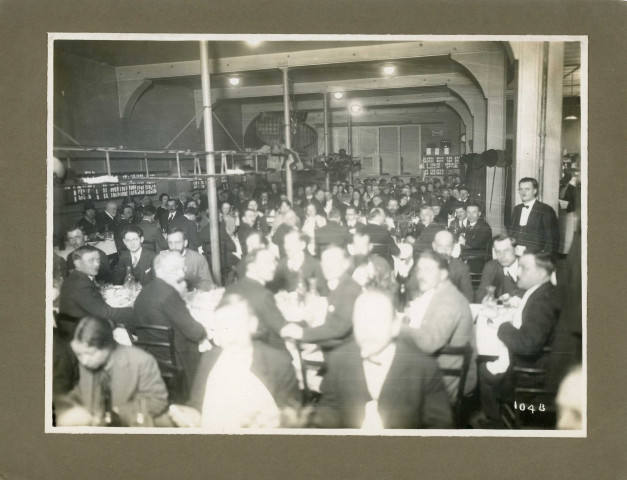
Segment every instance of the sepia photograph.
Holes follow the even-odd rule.
[[[587,307],[588,36],[152,34],[56,33],[48,33],[45,433],[91,433],[587,437]]]

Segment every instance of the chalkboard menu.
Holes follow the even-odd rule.
[[[459,174],[459,163],[460,155],[429,155],[422,157],[422,164],[424,171],[426,177],[431,177],[455,174]]]
[[[138,195],[155,195],[157,192],[156,182],[130,182],[124,184],[112,183],[108,183],[88,185],[68,185],[64,186],[65,203],[70,204],[88,201],[95,201],[112,199]]]

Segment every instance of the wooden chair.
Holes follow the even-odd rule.
[[[182,401],[186,399],[188,392],[188,387],[182,367],[177,364],[174,345],[174,335],[173,328],[169,326],[157,325],[142,325],[128,328],[130,337],[133,345],[141,348],[154,355],[154,351],[167,352],[167,358],[155,355],[163,379],[167,387],[171,402]],[[152,332],[155,337],[161,338],[161,340],[150,340],[142,337],[142,332]]]
[[[547,372],[545,368],[536,368],[524,367],[513,365],[512,370],[513,398],[501,403],[502,419],[508,428],[513,429],[554,428],[556,418],[555,391],[546,387]],[[546,354],[551,352],[550,347],[545,347],[542,352]],[[540,412],[540,405],[544,406],[544,410]],[[533,412],[529,407],[533,406]]]
[[[439,368],[444,376],[459,377],[459,384],[455,400],[453,404],[453,410],[454,420],[456,428],[463,428],[464,420],[464,413],[463,409],[465,396],[465,387],[467,378],[473,355],[473,349],[469,341],[464,346],[458,347],[445,346],[438,353],[438,355],[450,355],[462,357],[462,365],[458,368]]]
[[[322,361],[305,360],[302,354],[302,346],[301,342],[296,342],[296,349],[297,349],[301,373],[303,380],[302,405],[305,406],[316,402],[319,395],[310,389],[307,380],[307,375],[308,371],[314,371],[319,375],[323,375],[325,370],[325,363]]]

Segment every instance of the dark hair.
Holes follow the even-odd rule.
[[[469,193],[470,193],[469,189],[465,186],[459,186],[458,190],[461,192],[463,190],[464,190]]]
[[[546,252],[541,252],[537,253],[530,254],[534,256],[536,267],[543,269],[550,275],[556,270],[556,266],[553,258],[553,254]]]
[[[170,196],[169,194],[164,192],[165,193],[160,194],[159,199],[161,202],[164,197],[168,197],[169,200]]]
[[[90,245],[85,245],[83,246],[78,248],[71,253],[72,258],[73,262],[75,262],[81,259],[82,259],[85,254],[95,252],[100,252],[97,248]]]
[[[468,203],[466,207],[466,209],[472,207],[477,207],[480,213],[482,210],[479,204],[475,203]]]
[[[89,202],[85,204],[83,208],[83,213],[85,213],[89,210],[96,210],[96,208],[94,204],[90,202]]]
[[[437,263],[439,269],[442,270],[448,271],[449,266],[446,257],[434,251],[430,250],[425,250],[420,254],[419,259],[429,259]]]
[[[288,207],[292,208],[292,205],[290,201],[286,199],[281,201],[280,200],[279,206],[284,205],[282,204],[286,204]]]
[[[71,232],[78,230],[80,230],[84,235],[85,233],[85,232],[84,228],[80,225],[78,224],[74,224],[67,229],[65,233],[65,237],[67,240],[67,235]]]
[[[116,348],[116,343],[113,336],[113,331],[108,322],[98,320],[92,317],[83,317],[77,325],[74,335],[74,340],[102,350],[104,349],[108,349],[112,350]]]
[[[122,238],[124,239],[127,233],[135,233],[140,237],[144,236],[143,235],[143,231],[138,227],[134,225],[127,225],[123,230],[122,234]]]
[[[143,214],[144,216],[153,215],[157,212],[156,211],[155,207],[151,205],[148,205],[143,208]]]
[[[509,239],[513,247],[517,246],[517,242],[515,238],[507,234],[498,234],[493,237],[492,242],[493,244],[497,242],[501,242]]]
[[[518,183],[518,185],[519,187],[521,183],[531,183],[534,189],[538,190],[539,189],[539,185],[538,182],[535,178],[529,177],[524,177],[520,179]]]
[[[195,207],[186,207],[184,210],[184,214],[198,215],[198,209]]]
[[[345,210],[345,215],[348,210],[353,210],[357,215],[358,211],[357,208],[351,205],[347,206]]]
[[[168,231],[168,235],[174,234],[177,233],[182,233],[184,241],[186,238],[187,240],[187,235],[185,230],[181,228],[177,227],[171,227]]]
[[[339,224],[339,222],[341,219],[341,214],[339,210],[335,208],[332,208],[328,214],[327,217],[328,220],[337,221]]]
[[[433,213],[432,207],[429,205],[423,205],[421,206],[419,211],[421,212],[425,210],[431,210]]]
[[[374,207],[376,208],[371,209],[368,215],[368,220],[372,220],[385,215],[383,210],[380,208]]]

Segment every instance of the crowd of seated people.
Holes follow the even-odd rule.
[[[512,398],[516,387],[512,372],[515,366],[547,368],[547,352],[553,343],[560,310],[552,284],[559,233],[554,210],[538,200],[538,181],[524,177],[518,185],[522,203],[514,209],[513,222],[507,232],[495,233],[484,217],[483,207],[455,175],[433,182],[367,179],[335,184],[328,190],[315,183],[296,185],[291,203],[278,184],[262,185],[249,193],[244,184],[226,185],[218,191],[219,244],[212,244],[207,197],[201,192],[160,195],[156,208],[149,197],[107,203],[103,212],[86,203],[81,221],[66,230],[66,248],[55,252],[58,299],[54,347],[56,425],[108,425],[112,414],[121,425],[200,427],[219,429],[251,427],[372,428],[502,428],[501,406]],[[165,358],[163,347],[118,347],[110,335],[120,325],[132,332],[143,326],[171,327],[176,366],[182,371],[183,387],[175,400],[158,372]],[[513,310],[513,323],[492,318],[508,354],[508,364],[478,355],[471,303],[506,302]],[[327,300],[322,322],[314,327],[299,319],[286,318],[275,297],[280,292],[299,292],[303,289]],[[289,346],[316,345],[323,353],[322,382],[316,395],[304,395]],[[220,283],[226,288],[214,316],[215,330],[209,332],[191,316],[185,301],[190,291],[212,291]],[[132,308],[109,307],[98,287],[104,283],[123,284],[128,271],[142,287]],[[111,231],[118,253],[109,256],[87,242]],[[475,399],[476,409],[463,419],[459,414],[459,398]],[[211,272],[211,252],[219,249],[221,272]],[[158,341],[158,333],[143,333],[145,339]],[[448,351],[465,348],[463,356]]]

